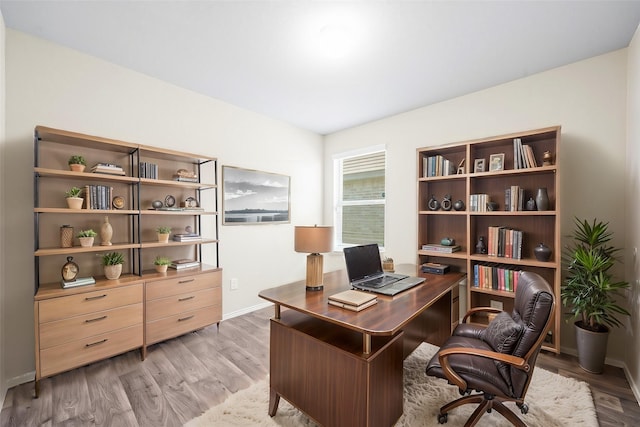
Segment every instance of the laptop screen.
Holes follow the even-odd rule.
[[[383,273],[378,245],[375,243],[366,245],[347,247],[343,249],[346,267],[349,279],[350,282],[381,274]]]

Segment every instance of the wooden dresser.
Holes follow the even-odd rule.
[[[219,322],[222,316],[222,291],[221,287],[222,275],[221,270],[201,273],[197,271],[190,275],[169,276],[158,280],[148,279],[146,285],[145,303],[146,309],[145,325],[146,331],[145,346],[161,341]]]
[[[143,343],[143,281],[138,277],[132,276],[108,282],[98,289],[94,286],[62,290],[58,284],[42,285],[35,298],[34,307],[36,334],[36,388],[39,379],[95,361],[141,347]]]

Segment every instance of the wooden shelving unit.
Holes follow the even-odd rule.
[[[163,337],[173,337],[220,321],[222,316],[221,270],[219,264],[217,177],[217,158],[192,154],[45,127],[37,126],[34,133],[34,267],[35,271],[34,298],[36,345],[36,392],[41,378],[140,347],[144,359],[147,346]],[[109,209],[67,209],[64,192],[73,186],[84,188],[90,184],[111,187],[112,195],[125,199],[122,209],[113,208],[109,199]],[[80,268],[79,277],[95,277],[95,285],[61,289],[61,268],[70,255]],[[103,274],[100,255],[115,251],[125,254],[122,277],[108,281]],[[199,267],[165,273],[155,273],[153,261],[157,255],[173,259],[192,259],[201,262]],[[170,226],[173,234],[185,232],[187,228],[202,236],[201,240],[159,242],[155,229],[160,226]],[[161,284],[166,288],[163,303],[172,307],[165,317],[154,301],[153,319],[147,319],[148,295]],[[198,207],[181,210],[153,210],[152,202],[175,199],[175,208],[188,199],[196,201]],[[126,176],[87,172],[96,163],[121,164]],[[81,248],[75,235],[86,228],[98,232],[94,246]],[[74,226],[74,247],[61,247],[60,227],[64,225]],[[105,216],[113,227],[112,245],[101,245],[100,230]],[[70,171],[67,163],[70,155],[82,155],[87,161],[85,172]],[[178,182],[173,177],[181,168],[197,174],[198,182]],[[157,165],[157,178],[140,177],[140,165],[146,162]],[[148,329],[158,329],[158,323],[166,331],[154,333],[154,342],[147,341]],[[198,295],[190,295],[191,289],[181,283],[197,283]]]
[[[418,257],[419,263],[432,262],[450,265],[452,269],[467,273],[467,308],[495,305],[510,311],[513,307],[514,291],[502,290],[503,280],[493,280],[501,274],[505,277],[504,270],[527,270],[537,272],[550,283],[558,299],[560,295],[561,270],[560,189],[559,181],[560,161],[560,126],[546,128],[468,141],[448,145],[417,148]],[[521,259],[477,253],[476,245],[481,235],[487,243],[490,228],[495,226],[522,231]],[[518,168],[514,148],[515,138],[532,148],[537,167]],[[544,349],[560,353],[560,304],[557,305],[553,326],[544,345]],[[505,210],[506,198],[505,191],[513,186],[523,189],[522,210]],[[536,197],[537,188],[546,188],[550,204],[547,210],[526,210],[526,201]],[[445,237],[453,238],[461,251],[446,253],[422,250],[424,244],[437,244]],[[465,206],[463,210],[431,210],[428,203],[433,197],[441,203],[448,194],[453,202],[462,200]],[[486,194],[487,199],[498,204],[493,211],[476,211],[470,209],[470,198],[476,194]],[[448,175],[429,176],[433,167],[428,167],[431,157],[442,162],[446,159],[452,168],[446,168]],[[551,258],[544,262],[535,258],[534,248],[542,242],[552,250]],[[491,155],[504,154],[501,170],[489,170]],[[475,159],[484,159],[485,171],[473,172]],[[491,275],[484,275],[480,281],[478,267],[490,267]],[[542,165],[545,151],[551,155],[551,165]],[[488,323],[488,318],[475,318],[475,322]],[[457,169],[462,164],[464,171]],[[439,173],[445,168],[438,168]]]

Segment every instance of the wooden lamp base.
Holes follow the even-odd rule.
[[[323,289],[323,255],[318,253],[312,253],[307,256],[306,284],[306,291],[315,291]]]

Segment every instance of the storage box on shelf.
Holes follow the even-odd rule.
[[[170,335],[163,331],[162,336],[168,338],[221,321],[221,303],[217,213],[217,160],[213,158],[39,126],[34,133],[34,208],[35,236],[34,245],[36,341],[36,391],[41,378],[139,347],[144,357],[148,342],[143,339],[146,288],[161,279],[200,283],[205,291],[188,299],[184,313],[175,313],[165,305],[152,310],[154,317],[166,309],[167,316],[179,314],[191,315],[189,310],[203,309],[207,315],[193,314],[193,320],[180,319],[180,327],[172,327]],[[70,255],[79,268],[78,277],[95,277],[95,284],[65,289],[61,288],[61,268]],[[105,280],[99,256],[107,252],[120,252],[125,255],[124,274],[117,280]],[[183,270],[173,270],[163,275],[154,271],[154,260],[157,256],[192,260],[196,267]],[[155,230],[160,225],[169,225],[175,234],[187,230],[202,237],[194,240],[158,242]],[[64,199],[65,192],[72,187],[82,188],[85,201],[81,209],[69,209]],[[92,246],[80,246],[76,236],[79,231],[93,229],[98,233]],[[71,156],[82,156],[90,166],[82,172],[70,171],[67,162]],[[174,200],[173,209],[149,209],[154,200],[160,200],[165,208]],[[72,246],[69,242],[69,232],[73,233]],[[79,351],[80,345],[86,345],[86,350]]]
[[[430,262],[445,264],[468,274],[467,299],[468,308],[483,306],[501,306],[506,310],[512,310],[515,286],[513,282],[514,271],[529,270],[538,273],[550,283],[559,299],[561,274],[559,167],[560,126],[558,126],[434,147],[418,148],[417,153],[418,183],[418,258],[421,263]],[[437,156],[467,167],[458,174],[428,176],[432,168],[425,170],[425,163]],[[560,351],[560,312],[557,311],[545,348],[555,352]],[[423,249],[423,245],[438,244],[444,238],[454,239],[461,251],[449,253]],[[448,195],[454,204],[459,198],[465,205],[463,210],[442,210],[442,202]],[[533,249],[541,243],[551,249],[551,257],[547,260],[538,260]],[[482,164],[485,170],[476,172],[475,166]],[[486,323],[487,318],[475,318],[474,321]],[[481,237],[484,249],[477,247]]]

